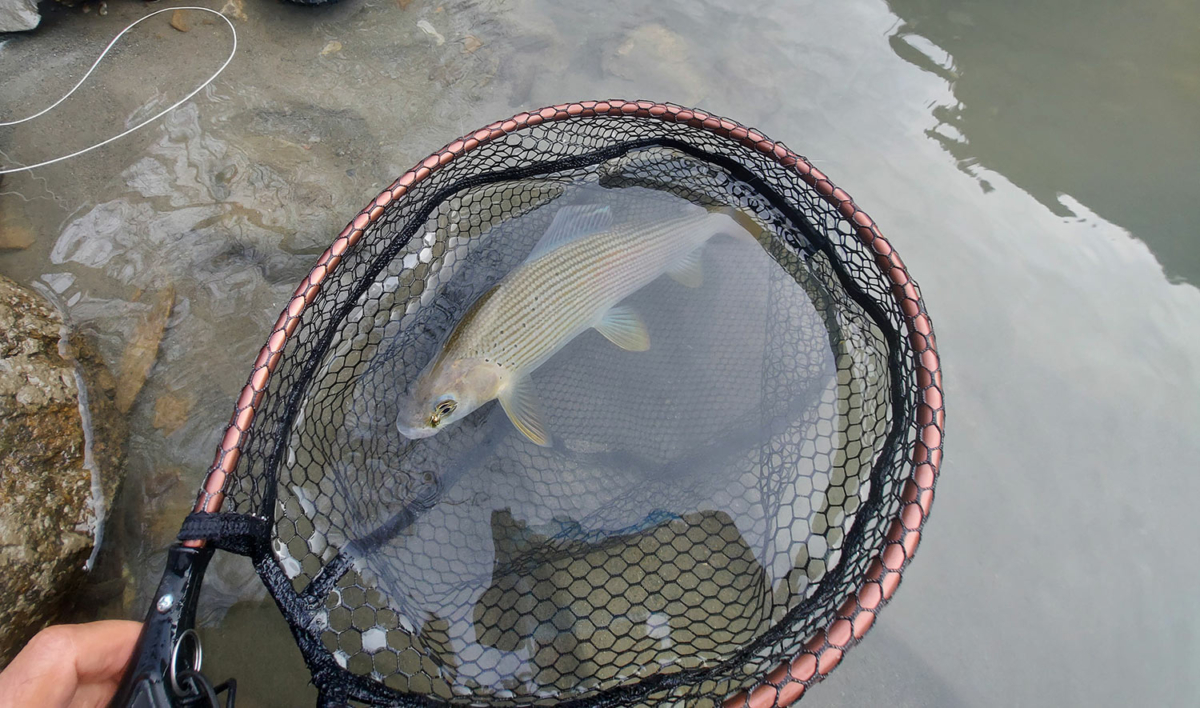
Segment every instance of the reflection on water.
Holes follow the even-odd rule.
[[[1200,162],[1200,45],[1196,41],[1200,4],[1175,0],[1153,0],[1147,3],[1106,5],[1103,9],[1077,4],[1028,1],[999,3],[970,0],[888,0],[888,5],[902,20],[889,40],[897,55],[947,80],[953,87],[954,101],[933,108],[939,125],[928,132],[971,174],[977,165],[1002,173],[1057,214],[1084,216],[1071,202],[1078,199],[1089,210],[1128,229],[1148,244],[1170,278],[1200,286],[1200,257],[1192,237],[1200,218],[1196,167]]]
[[[439,144],[518,110],[584,97],[622,96],[693,102],[757,127],[808,155],[881,223],[923,286],[945,356],[951,401],[947,465],[919,558],[871,635],[804,705],[1196,705],[1200,578],[1185,539],[1195,538],[1200,381],[1200,293],[1163,278],[1199,283],[1194,189],[1197,152],[1195,2],[1058,4],[879,1],[585,3],[530,0],[447,2],[357,0],[317,9],[248,0],[238,24],[243,50],[213,87],[160,125],[67,164],[6,178],[0,190],[0,224],[26,248],[0,251],[0,272],[24,283],[43,282],[61,293],[72,321],[95,336],[114,370],[146,296],[172,285],[178,296],[157,363],[133,410],[128,475],[103,572],[87,601],[108,616],[138,616],[259,346],[303,270],[368,198]],[[218,27],[196,23],[186,35],[169,28],[163,24],[135,40],[59,111],[0,136],[0,150],[22,160],[53,156],[107,137],[126,120],[176,100],[212,71],[228,44]],[[204,591],[206,666],[215,678],[239,676],[239,705],[300,705],[308,678],[284,624],[242,559],[219,554]],[[111,36],[146,11],[139,3],[110,3],[105,17],[41,3],[47,15],[36,34],[4,37],[0,52],[5,118],[19,105],[45,105],[67,90]],[[171,434],[153,426],[158,399],[168,395],[191,401],[184,424]],[[442,46],[417,26],[423,19],[446,39]],[[237,599],[229,620],[211,625]]]

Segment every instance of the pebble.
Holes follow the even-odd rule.
[[[33,244],[35,239],[32,231],[26,228],[17,226],[4,225],[0,227],[0,250],[9,249],[23,249],[27,248]]]
[[[417,24],[418,28],[435,39],[437,45],[440,46],[445,43],[445,37],[427,20],[420,20]]]
[[[170,26],[181,32],[188,32],[190,27],[186,20],[186,11],[178,9],[172,13],[170,21]]]

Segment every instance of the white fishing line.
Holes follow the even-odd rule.
[[[151,117],[124,131],[103,141],[69,154],[32,165],[0,169],[0,175],[8,174],[46,166],[76,157],[113,142],[134,132],[157,120],[185,103],[216,79],[233,60],[237,47],[237,36],[235,27],[229,19],[219,12],[209,8],[188,6],[159,9],[133,22],[112,39],[104,50],[74,87],[54,103],[35,114],[19,120],[0,122],[0,127],[16,125],[38,118],[53,109],[67,99],[84,83],[115,44],[136,25],[161,13],[178,10],[192,10],[210,13],[218,16],[226,23],[231,31],[233,40],[229,55],[221,66],[206,80],[182,99]]]

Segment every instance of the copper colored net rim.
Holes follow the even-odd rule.
[[[854,225],[858,239],[875,254],[875,263],[892,283],[891,293],[903,313],[906,332],[912,349],[919,391],[913,419],[918,429],[908,457],[913,468],[902,489],[902,506],[890,522],[884,548],[870,564],[863,585],[840,608],[829,625],[815,634],[796,657],[772,670],[751,690],[739,692],[725,701],[724,708],[785,706],[800,698],[809,686],[825,677],[872,626],[879,610],[890,600],[900,582],[902,572],[914,556],[933,501],[933,489],[941,464],[944,417],[942,378],[934,334],[918,288],[899,256],[869,216],[847,194],[804,158],[753,129],[703,111],[670,104],[616,99],[562,104],[519,114],[465,135],[427,157],[385,189],[351,220],[301,283],[273,327],[270,337],[255,361],[249,381],[243,389],[193,511],[216,513],[223,503],[223,486],[238,464],[240,451],[270,378],[305,308],[315,299],[325,279],[337,269],[343,257],[392,201],[403,198],[409,189],[460,156],[511,133],[546,122],[599,116],[630,117],[680,123],[729,139],[765,155],[796,174]]]

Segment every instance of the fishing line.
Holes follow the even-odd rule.
[[[74,87],[54,103],[37,113],[19,120],[0,122],[0,126],[12,126],[38,118],[58,106],[76,91],[88,78],[116,43],[135,26],[144,21],[164,12],[180,10],[194,10],[217,15],[227,24],[232,34],[233,42],[229,55],[224,62],[209,78],[179,101],[149,118],[119,134],[80,150],[60,157],[27,166],[0,169],[0,175],[9,174],[46,166],[76,157],[113,142],[130,134],[157,120],[185,103],[210,84],[221,74],[234,58],[237,47],[237,36],[235,27],[229,19],[219,12],[209,8],[188,6],[159,9],[133,22],[112,39],[104,50]]]

